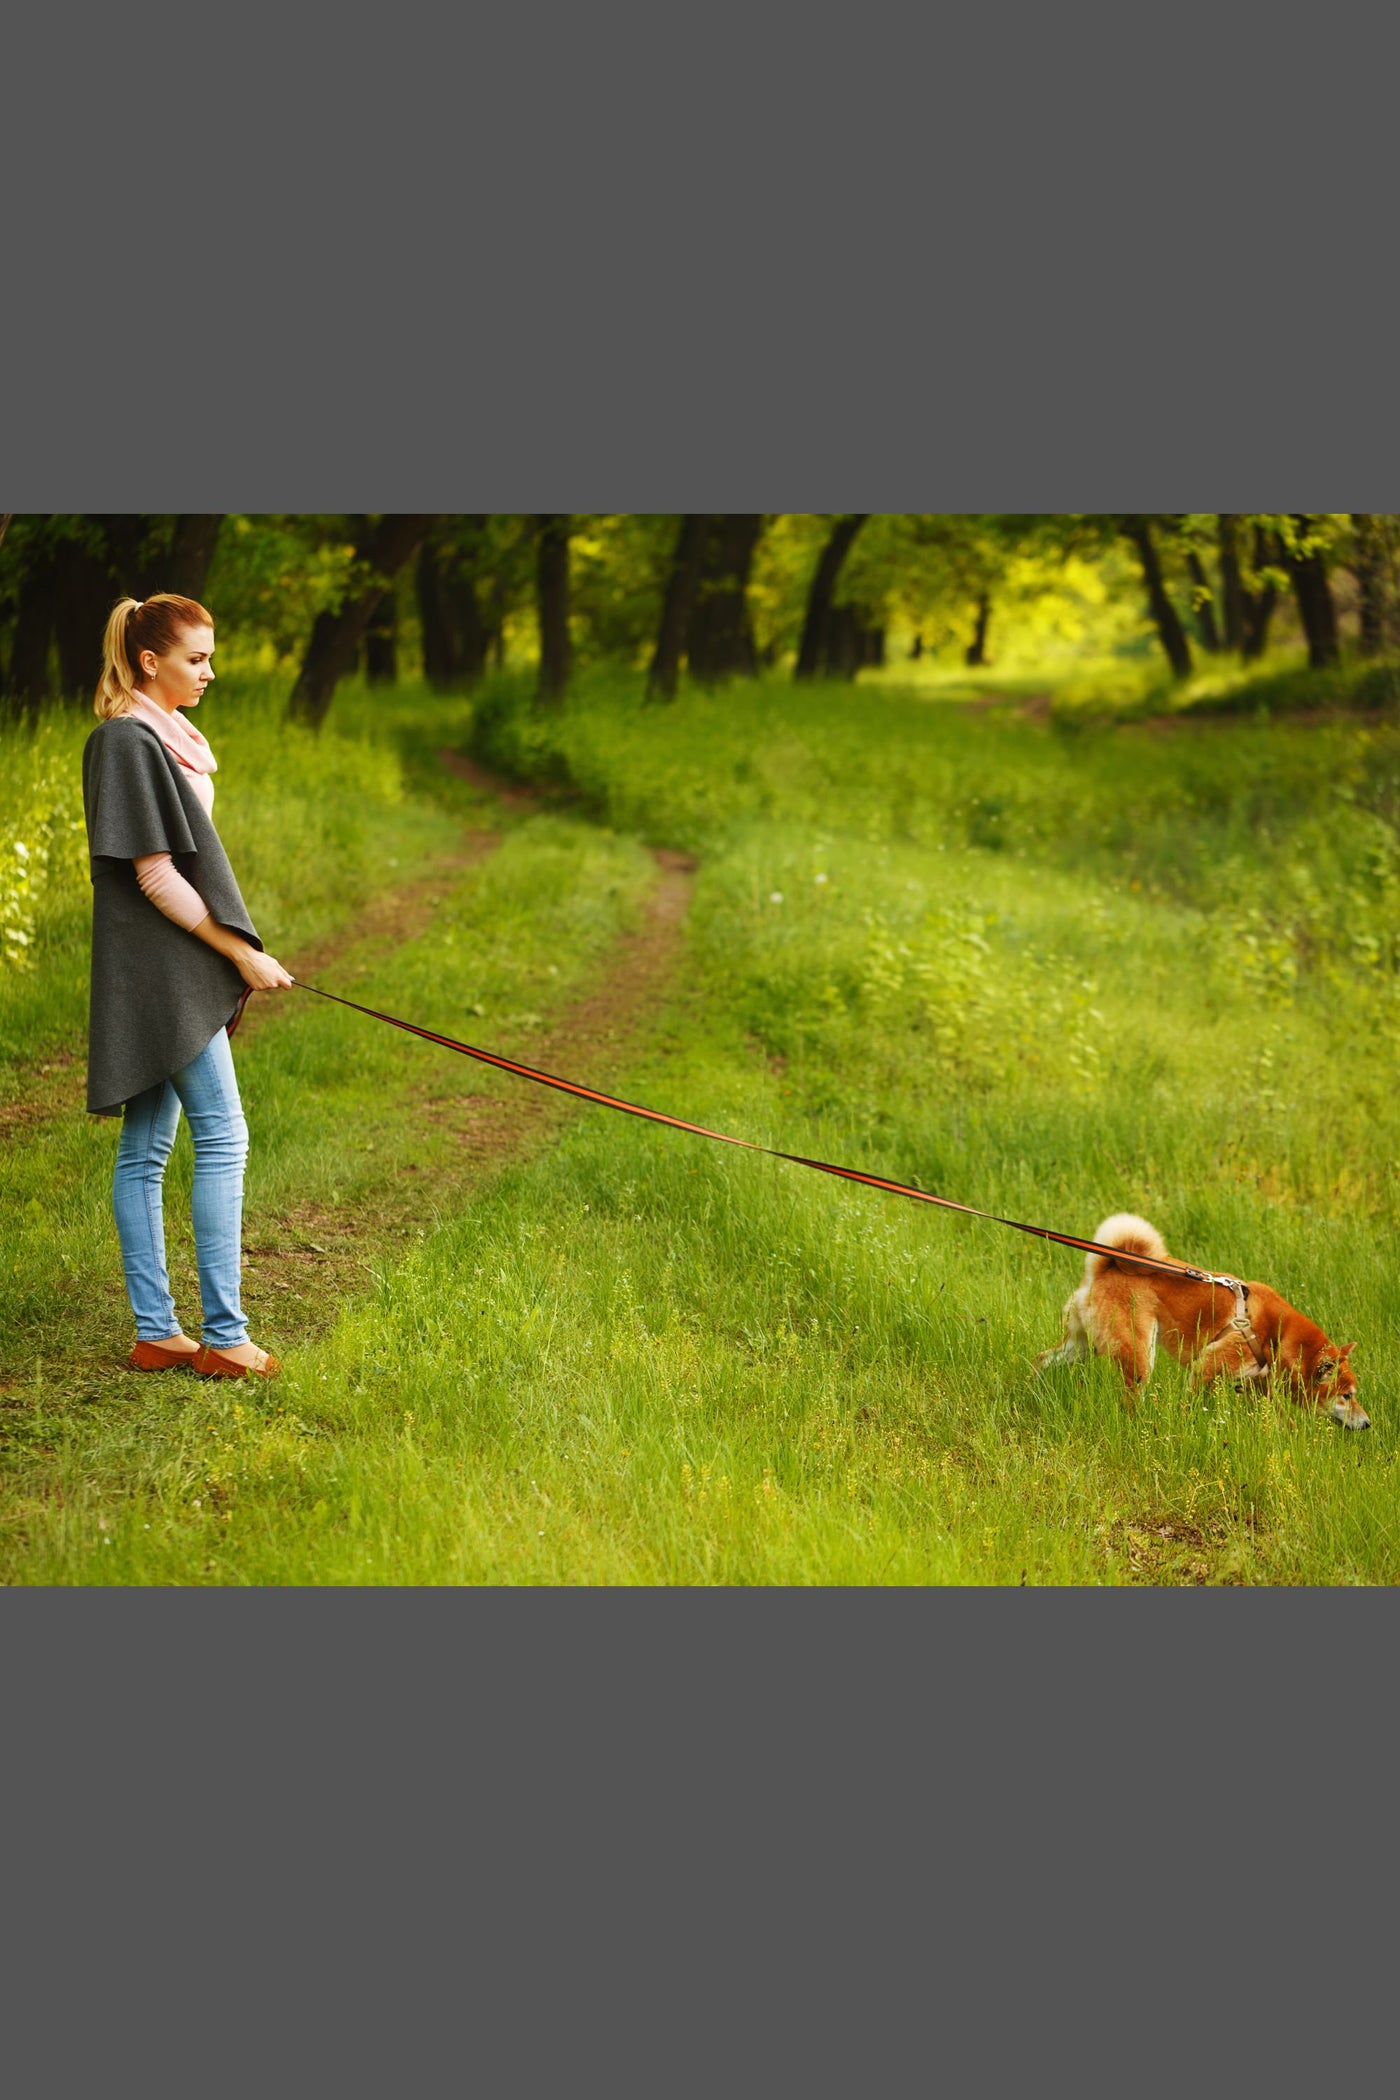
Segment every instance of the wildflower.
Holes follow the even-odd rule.
[[[828,883],[828,875],[824,872],[819,872],[815,874],[814,880],[817,885],[824,885]]]
[[[774,904],[780,905],[784,901],[782,892],[776,890],[770,893],[769,901]]]

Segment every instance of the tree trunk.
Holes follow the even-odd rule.
[[[1186,559],[1193,588],[1193,612],[1199,637],[1204,648],[1211,654],[1219,654],[1221,641],[1214,614],[1213,596],[1208,576],[1198,554],[1194,549],[1188,551]]]
[[[164,558],[152,555],[152,545],[158,538],[154,514],[89,514],[88,522],[101,530],[103,553],[109,571],[112,600],[127,594],[142,600],[167,586]]]
[[[1265,580],[1261,578],[1257,588],[1245,594],[1243,655],[1246,660],[1258,660],[1265,651],[1270,623],[1277,600],[1277,587],[1272,579]],[[1265,567],[1278,568],[1283,566],[1283,553],[1276,534],[1256,525],[1254,532],[1253,566],[1260,573]]]
[[[753,558],[764,524],[763,514],[719,514],[713,518],[711,532],[707,535],[687,644],[690,674],[698,680],[712,683],[732,676],[753,676],[758,665],[747,601],[747,591]]]
[[[984,591],[978,596],[976,624],[973,638],[966,651],[966,664],[970,667],[984,667],[986,662],[986,645],[991,609],[989,592]]]
[[[11,657],[9,680],[10,710],[32,724],[36,721],[42,702],[50,695],[50,651],[57,609],[53,555],[48,553],[30,567],[22,580]]]
[[[1385,630],[1385,587],[1383,549],[1373,514],[1353,514],[1352,521],[1356,544],[1353,566],[1359,592],[1359,646],[1362,657],[1374,658],[1383,651]]]
[[[176,517],[164,589],[202,602],[209,570],[216,547],[222,522],[222,514],[189,514]]]
[[[316,619],[303,663],[288,704],[288,717],[319,730],[329,709],[338,681],[353,670],[365,630],[389,582],[413,555],[432,521],[430,514],[383,514],[370,532],[361,551],[375,578],[335,612],[322,612]]]
[[[646,692],[647,701],[672,701],[676,697],[681,660],[694,606],[711,521],[711,514],[684,514],[681,519],[667,581],[654,653],[648,672]]]
[[[433,690],[443,692],[453,691],[457,675],[456,654],[445,605],[445,593],[438,548],[429,537],[420,548],[415,567],[415,592],[419,614],[424,679]]]
[[[51,553],[54,600],[54,628],[58,654],[60,690],[66,698],[91,700],[102,668],[102,635],[116,595],[110,571],[103,559],[79,542],[64,540]]]
[[[824,675],[853,681],[860,668],[881,666],[885,660],[885,629],[867,625],[858,609],[847,603],[830,608],[827,626],[826,654],[823,666]]]
[[[1236,514],[1219,514],[1217,520],[1219,559],[1222,587],[1222,607],[1225,648],[1239,653],[1243,648],[1245,639],[1245,596],[1238,547],[1238,518]]]
[[[1153,617],[1161,643],[1175,677],[1181,679],[1191,675],[1192,661],[1189,643],[1177,613],[1166,592],[1159,556],[1148,518],[1143,514],[1128,514],[1121,518],[1121,529],[1137,551]]]
[[[497,672],[505,670],[506,658],[505,623],[508,608],[506,586],[500,575],[492,578],[485,621],[485,629],[490,664]]]
[[[571,667],[569,623],[569,558],[570,514],[537,514],[537,594],[540,652],[537,698],[542,706],[560,705],[567,691]]]
[[[482,615],[479,594],[478,550],[462,542],[459,520],[457,531],[442,528],[429,534],[420,549],[415,572],[415,591],[419,610],[425,680],[438,692],[468,691],[484,673],[492,635]],[[474,517],[466,521],[478,529],[485,527],[486,517]]]
[[[370,616],[364,639],[365,668],[367,681],[372,684],[391,684],[397,682],[398,672],[397,637],[397,596],[392,588],[383,593]]]
[[[1286,555],[1287,565],[1307,642],[1310,668],[1325,669],[1337,665],[1340,655],[1337,616],[1324,557],[1319,549],[1314,548],[1305,554],[1289,549]],[[1305,533],[1310,523],[1309,516],[1299,514],[1294,521]]]
[[[826,667],[829,628],[835,590],[841,571],[854,540],[869,514],[849,514],[839,518],[822,549],[809,591],[795,674],[798,680],[812,679],[822,674]]]

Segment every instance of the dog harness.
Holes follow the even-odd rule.
[[[1241,1335],[1254,1358],[1257,1368],[1261,1371],[1268,1370],[1268,1358],[1254,1334],[1247,1307],[1248,1287],[1239,1278],[1226,1274],[1210,1274],[1207,1279],[1211,1284],[1229,1290],[1234,1297],[1235,1311],[1228,1324]]]

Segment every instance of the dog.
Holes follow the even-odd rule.
[[[1350,1359],[1355,1344],[1333,1345],[1322,1329],[1265,1284],[1190,1274],[1182,1263],[1180,1275],[1092,1252],[1086,1255],[1084,1280],[1065,1305],[1063,1341],[1037,1358],[1037,1371],[1051,1364],[1078,1361],[1094,1352],[1114,1359],[1123,1376],[1130,1408],[1152,1374],[1158,1341],[1203,1384],[1228,1376],[1241,1386],[1254,1381],[1286,1389],[1300,1404],[1314,1406],[1344,1428],[1360,1431],[1371,1425],[1357,1398],[1357,1382]],[[1092,1237],[1102,1245],[1162,1262],[1173,1262],[1159,1233],[1148,1221],[1129,1213],[1107,1218]]]

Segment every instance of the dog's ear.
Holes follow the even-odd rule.
[[[1339,1353],[1339,1360],[1345,1359],[1350,1356],[1356,1345],[1353,1341],[1340,1346]]]

